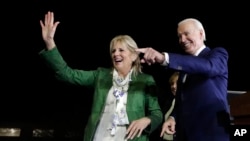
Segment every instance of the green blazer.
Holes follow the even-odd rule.
[[[41,57],[44,61],[55,73],[57,79],[74,85],[86,86],[93,87],[94,89],[93,99],[91,113],[86,126],[84,136],[84,141],[92,141],[94,136],[95,131],[105,106],[106,99],[108,92],[112,86],[112,68],[99,68],[95,70],[86,71],[82,70],[74,69],[70,68],[65,61],[64,61],[57,48],[55,48],[49,51],[43,50],[39,53]],[[151,119],[151,123],[145,130],[140,138],[134,138],[133,141],[148,141],[150,133],[156,129],[161,124],[163,119],[163,115],[158,102],[157,94],[157,90],[155,82],[152,76],[144,73],[141,73],[136,76],[133,76],[129,86],[127,100],[127,104],[126,111],[127,109],[128,118],[130,123],[133,121],[146,116]]]

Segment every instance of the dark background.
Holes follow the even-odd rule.
[[[179,21],[185,18],[191,17],[199,19],[202,22],[205,29],[207,38],[206,45],[212,48],[218,46],[222,46],[226,48],[229,53],[229,74],[228,89],[233,90],[246,91],[250,90],[249,79],[249,35],[249,9],[245,9],[243,4],[229,3],[221,5],[217,3],[211,3],[205,2],[199,5],[191,3],[184,3],[172,4],[165,2],[158,3],[121,1],[108,2],[63,1],[30,0],[23,2],[15,2],[1,5],[7,9],[1,11],[1,31],[1,81],[1,124],[19,123],[28,124],[39,123],[50,124],[62,127],[83,129],[91,107],[91,89],[67,85],[59,82],[53,78],[53,74],[41,61],[38,55],[39,51],[45,47],[41,35],[41,31],[39,20],[43,20],[45,15],[49,10],[55,12],[55,21],[60,21],[55,37],[56,43],[67,64],[73,68],[89,70],[99,67],[111,67],[111,62],[109,52],[109,42],[115,35],[122,34],[127,34],[133,37],[137,43],[139,47],[152,47],[160,51],[175,52],[179,52],[176,31],[176,26]],[[167,97],[169,92],[168,87],[168,77],[173,72],[164,70],[155,64],[155,67],[150,67],[144,66],[144,71],[154,76],[162,91],[160,98],[161,103],[165,108],[168,103],[163,97]]]

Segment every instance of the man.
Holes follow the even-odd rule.
[[[168,69],[172,69],[181,72],[178,81],[178,87],[176,95],[176,103],[173,111],[167,121],[165,121],[162,127],[162,131],[160,136],[162,136],[165,132],[169,134],[176,134],[176,140],[181,141],[229,141],[229,131],[227,130],[230,122],[229,117],[229,106],[227,100],[228,70],[228,53],[224,48],[220,47],[212,49],[206,46],[204,42],[206,39],[205,31],[202,24],[197,19],[189,18],[178,23],[177,32],[179,39],[180,46],[181,46],[186,54],[179,54],[166,52],[162,53],[157,51],[152,48],[143,48],[136,50],[144,55],[141,61],[150,65],[154,63],[160,63]]]

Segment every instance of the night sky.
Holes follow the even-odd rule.
[[[55,20],[60,22],[55,35],[55,40],[59,50],[68,64],[73,68],[89,70],[99,67],[110,67],[111,63],[109,52],[109,43],[112,38],[119,34],[127,34],[134,38],[139,47],[152,47],[160,51],[173,52],[180,52],[177,40],[176,30],[176,26],[179,21],[185,18],[191,17],[199,19],[202,22],[205,29],[207,38],[206,45],[212,48],[219,46],[225,47],[229,54],[229,74],[228,89],[233,90],[246,91],[250,90],[249,79],[249,39],[248,35],[249,31],[249,22],[248,18],[249,9],[244,9],[237,5],[230,7],[220,6],[215,4],[207,10],[205,5],[197,6],[193,5],[189,6],[182,4],[152,3],[130,3],[126,1],[113,3],[86,3],[78,1],[76,2],[59,2],[40,0],[34,0],[26,3],[16,2],[13,8],[13,3],[7,6],[8,11],[2,12],[2,24],[1,35],[2,49],[1,61],[2,99],[1,106],[5,108],[1,111],[7,115],[4,121],[8,120],[16,120],[15,116],[18,116],[18,120],[25,121],[33,121],[48,120],[53,121],[56,119],[66,120],[61,117],[69,119],[79,119],[84,123],[83,119],[86,118],[83,114],[88,114],[91,104],[91,89],[70,86],[60,83],[53,77],[53,73],[43,64],[38,55],[39,51],[45,47],[41,35],[41,31],[39,20],[43,19],[48,10],[55,12]],[[164,93],[168,93],[168,78],[171,72],[163,69],[156,65],[153,67],[144,66],[144,71],[153,75]]]

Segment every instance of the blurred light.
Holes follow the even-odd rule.
[[[53,129],[34,129],[33,132],[33,137],[53,137],[54,131]]]
[[[13,137],[19,137],[21,132],[21,129],[19,128],[0,128],[0,136]]]

